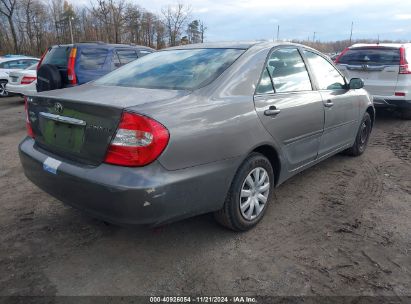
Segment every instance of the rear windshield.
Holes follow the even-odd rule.
[[[382,65],[399,65],[400,59],[400,52],[398,48],[391,48],[378,47],[369,48],[363,47],[365,48],[356,48],[348,50],[345,54],[342,55],[338,61],[338,63],[343,64],[359,64]]]
[[[68,58],[70,54],[71,48],[70,46],[61,46],[57,47],[54,47],[50,49],[49,50],[44,58],[42,62],[42,64],[50,64],[55,65],[59,67],[67,67],[68,59]]]
[[[80,68],[84,70],[96,70],[102,68],[106,60],[107,54],[108,54],[108,50],[107,49],[99,48],[84,48],[86,49],[81,49],[80,54],[80,55],[77,60],[79,61]]]
[[[214,80],[236,60],[245,50],[239,49],[191,49],[189,50],[173,50],[156,52],[148,55],[106,75],[95,82],[98,84],[112,86],[135,87],[142,88],[184,90],[192,90],[206,85]]]

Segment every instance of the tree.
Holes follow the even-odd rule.
[[[162,9],[162,12],[168,36],[169,36],[169,42],[170,46],[176,46],[181,37],[182,31],[186,24],[187,24],[190,17],[191,7],[185,5],[180,3],[174,5],[170,5]]]
[[[17,35],[13,19],[17,8],[17,0],[0,0],[0,13],[6,17],[8,22],[11,33],[13,39],[14,47],[14,51],[19,54],[19,47],[18,42]]]

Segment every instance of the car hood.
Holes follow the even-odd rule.
[[[160,101],[176,99],[190,94],[190,91],[178,90],[148,89],[113,86],[104,86],[91,83],[75,87],[37,93],[36,96],[48,98],[54,98],[62,100],[68,100],[99,105],[106,105],[121,108],[125,108]]]

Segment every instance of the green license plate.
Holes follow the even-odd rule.
[[[84,141],[84,126],[80,126],[62,122],[60,122],[45,118],[40,118],[40,124],[44,140],[47,145],[53,146],[61,150],[66,150],[66,151],[79,153],[83,145]]]

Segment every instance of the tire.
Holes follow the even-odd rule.
[[[360,127],[357,133],[356,139],[353,146],[346,150],[345,151],[346,154],[352,156],[360,156],[365,150],[367,146],[372,128],[372,123],[371,118],[368,112],[367,111],[364,115],[360,125]]]
[[[0,80],[0,98],[4,97],[8,97],[9,95],[8,90],[7,92],[6,87],[7,81],[5,80]]]
[[[56,66],[54,65],[48,64],[45,64],[41,65],[37,73],[37,82],[36,89],[37,87],[37,92],[49,91],[50,90],[61,89],[62,87],[62,78],[60,72]]]
[[[252,228],[262,219],[273,196],[274,182],[274,176],[273,169],[268,159],[259,153],[251,153],[239,168],[233,180],[226,198],[223,208],[215,213],[215,219],[222,225],[234,231],[246,231]],[[258,182],[258,178],[257,173],[259,176],[260,187],[255,187]],[[255,186],[250,188],[250,182]],[[241,206],[243,206],[243,211],[241,211]],[[247,204],[249,205],[247,209]]]
[[[411,120],[411,109],[404,109],[399,113],[401,114],[401,118],[405,120]]]

